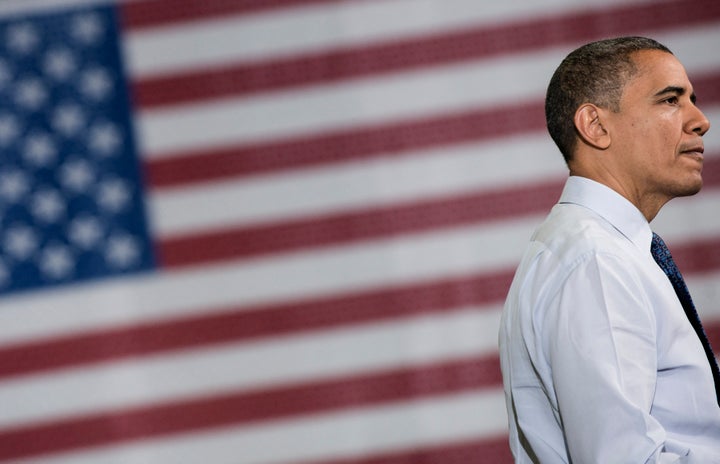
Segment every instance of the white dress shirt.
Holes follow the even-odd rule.
[[[646,219],[633,204],[606,186],[582,177],[569,177],[560,200],[532,238],[517,271],[504,308],[499,337],[500,357],[509,422],[510,445],[517,463],[703,463],[720,463],[720,413],[707,357],[669,281],[650,254],[652,232]]]

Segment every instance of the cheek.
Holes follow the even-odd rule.
[[[680,142],[682,135],[682,129],[676,124],[666,119],[656,119],[654,120],[644,120],[640,123],[635,124],[634,130],[634,134],[636,145],[644,146],[646,150],[656,157],[663,156],[668,153],[675,153],[677,147]]]

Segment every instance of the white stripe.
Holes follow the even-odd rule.
[[[720,24],[717,22],[688,26],[684,28],[658,32],[648,31],[649,36],[667,46],[683,64],[692,80],[693,74],[701,74],[705,72],[720,70],[720,61],[715,55],[710,59],[700,50],[715,49],[720,46]]]
[[[425,199],[516,186],[566,176],[567,168],[548,135],[533,133],[489,142],[444,146],[393,156],[354,161],[311,169],[292,170],[273,175],[257,176],[221,182],[210,182],[150,191],[149,208],[153,230],[160,236],[167,237],[204,230],[296,219],[314,215],[344,212]]]
[[[127,38],[126,49],[131,74],[141,78],[206,67],[225,66],[230,63],[278,58],[296,54],[306,54],[344,47],[361,46],[376,42],[415,38],[419,36],[468,27],[478,28],[504,21],[520,21],[540,13],[544,15],[569,13],[577,10],[600,9],[616,4],[628,4],[625,0],[606,1],[601,5],[580,5],[570,0],[551,0],[540,3],[530,0],[515,0],[511,2],[478,2],[474,0],[392,0],[380,2],[346,2],[299,7],[249,15],[238,15],[189,23],[131,31]]]
[[[381,240],[275,255],[270,257],[150,275],[141,275],[6,297],[0,301],[0,345],[6,345],[25,340],[134,323],[164,320],[195,314],[199,311],[231,311],[255,305],[317,297],[325,294],[361,290],[464,275],[475,272],[493,272],[498,269],[515,268],[527,240],[542,216],[530,216],[510,220],[400,236]]]
[[[694,303],[703,322],[707,322],[711,321],[720,322],[720,268],[711,272],[700,274],[688,274],[684,275],[687,284]],[[716,353],[720,353],[720,346],[714,346],[713,348]]]
[[[705,147],[706,157],[715,156],[720,155],[720,130],[714,130],[710,129],[703,137]],[[720,105],[716,104],[711,105],[700,102],[698,104],[705,115],[711,123],[711,127],[714,121],[720,124]]]
[[[366,455],[436,446],[483,437],[498,437],[504,434],[507,426],[503,395],[501,390],[492,389],[437,396],[379,406],[320,414],[282,421],[276,421],[253,427],[231,427],[138,442],[126,445],[90,449],[83,452],[61,454],[14,462],[44,464],[136,464],[151,462],[181,464],[208,462],[215,464],[274,464]]]
[[[141,111],[139,115],[138,131],[145,156],[156,157],[170,156],[175,153],[231,144],[259,142],[347,128],[360,125],[375,125],[403,119],[413,119],[426,115],[469,110],[489,106],[542,100],[551,74],[568,51],[566,47],[554,47],[535,52],[505,55],[482,60],[343,81],[338,83],[309,86],[294,90],[285,90],[239,98],[227,98]],[[720,28],[714,27],[697,32],[685,31],[665,34],[668,40],[679,44],[679,55],[696,56],[685,48],[720,44]],[[688,58],[687,69],[697,74],[720,69],[720,64],[713,60]],[[695,42],[685,37],[681,39],[679,35],[691,35]]]
[[[479,308],[475,307],[376,323],[359,324],[349,328],[335,329],[251,342],[218,345],[86,367],[78,367],[0,381],[0,402],[3,406],[0,427],[16,426],[36,420],[45,420],[175,401],[213,394],[234,393],[249,389],[270,388],[285,383],[317,381],[379,370],[404,368],[451,359],[494,354],[501,308]]]
[[[653,229],[667,241],[671,249],[683,242],[707,238],[720,238],[720,186],[715,186],[711,188],[706,187],[698,194],[692,197],[676,198],[665,205],[651,225]]]
[[[60,12],[77,8],[104,6],[118,2],[118,0],[3,0],[0,4],[0,18],[5,19],[10,19],[14,16],[26,16],[30,14],[43,14],[53,10]],[[137,0],[119,0],[129,2]]]

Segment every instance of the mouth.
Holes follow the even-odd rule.
[[[689,156],[699,161],[702,161],[704,157],[704,145],[696,145],[684,149],[680,151],[681,155]]]

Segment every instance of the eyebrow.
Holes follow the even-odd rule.
[[[665,94],[670,93],[676,94],[678,96],[683,96],[686,92],[686,88],[679,86],[668,86],[655,94],[655,97],[659,97]],[[696,95],[693,91],[690,96],[691,103],[696,103]]]

